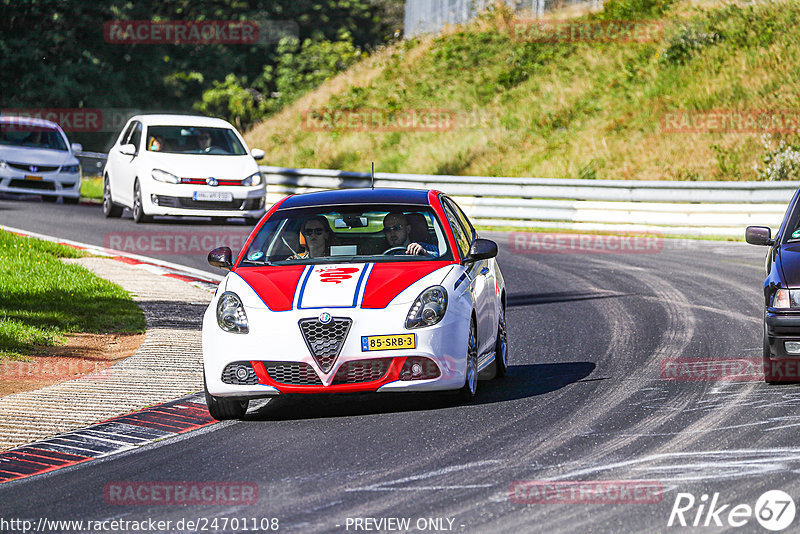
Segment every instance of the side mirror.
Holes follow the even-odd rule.
[[[498,252],[497,244],[493,241],[486,239],[478,238],[473,242],[468,255],[465,259],[466,262],[472,262],[492,258],[497,256]]]
[[[83,150],[82,144],[78,143],[73,143],[72,142],[71,147],[73,153],[79,152],[82,152]]]
[[[265,157],[265,153],[262,149],[255,148],[251,150],[251,154],[254,159],[256,160],[260,160],[264,158]]]
[[[124,144],[126,145],[121,145],[119,148],[119,152],[124,155],[133,156],[136,154],[136,149],[135,145],[131,144]]]
[[[211,266],[229,270],[232,268],[232,250],[228,247],[220,247],[212,250],[208,255],[208,262]]]
[[[774,244],[774,241],[771,237],[771,229],[768,227],[754,226],[750,226],[746,228],[745,238],[747,243],[755,245],[769,246]]]

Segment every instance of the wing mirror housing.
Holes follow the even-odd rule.
[[[774,241],[771,237],[771,230],[769,227],[755,226],[748,226],[745,235],[746,242],[753,245],[770,246],[774,244]]]
[[[231,270],[232,266],[232,250],[228,247],[218,247],[209,252],[208,257],[208,263],[212,266],[227,270]]]
[[[119,152],[124,155],[133,156],[136,154],[136,149],[135,145],[131,144],[124,144],[126,145],[121,145],[119,148]]]
[[[256,160],[261,160],[265,157],[265,153],[262,149],[255,148],[251,150],[251,156]]]
[[[71,145],[71,149],[73,153],[82,152],[83,150],[82,144],[78,143],[72,143]]]
[[[465,262],[473,262],[496,257],[498,253],[498,248],[495,242],[487,239],[477,238],[471,246],[467,258],[465,258]]]

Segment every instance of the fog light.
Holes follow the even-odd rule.
[[[239,366],[236,370],[235,373],[237,378],[241,381],[245,381],[248,377],[249,373],[247,368],[243,366]]]
[[[786,341],[784,344],[786,352],[790,354],[800,354],[800,341]]]
[[[411,366],[411,370],[412,376],[416,377],[422,374],[422,367],[419,363],[415,363]]]
[[[425,357],[408,357],[405,362],[399,374],[399,378],[404,381],[411,380],[421,380],[437,378],[441,375],[439,368],[435,362]]]
[[[154,205],[158,205],[159,204],[158,199],[158,195],[154,194],[151,195],[151,200]]]

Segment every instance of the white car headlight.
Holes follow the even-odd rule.
[[[217,318],[218,324],[223,331],[235,333],[248,334],[249,330],[248,320],[244,308],[238,295],[232,292],[224,292],[220,297],[217,304]]]
[[[257,186],[262,184],[263,178],[260,172],[257,172],[246,178],[242,181],[242,186]]]
[[[80,166],[78,165],[66,165],[61,167],[61,172],[67,174],[76,174],[80,171]]]
[[[0,160],[0,169],[6,169],[7,167],[8,166],[6,161],[4,160]]]
[[[168,172],[158,169],[154,169],[151,174],[152,178],[158,181],[168,183],[173,183],[175,184],[180,183],[180,178]]]
[[[772,303],[772,308],[783,309],[800,308],[800,291],[796,290],[778,289],[774,295]]]
[[[410,329],[431,326],[436,324],[442,320],[446,311],[447,305],[447,292],[445,288],[441,286],[433,286],[423,291],[415,301],[410,309],[405,322],[405,328]]]

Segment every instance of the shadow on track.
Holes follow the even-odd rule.
[[[595,369],[595,364],[590,362],[572,362],[568,363],[539,364],[510,366],[506,378],[480,382],[476,400],[461,406],[454,395],[446,392],[439,393],[377,394],[354,394],[307,396],[296,395],[276,398],[246,416],[248,421],[282,420],[293,420],[358,416],[458,408],[467,409],[472,406],[498,403],[532,397],[552,392],[586,378]]]
[[[621,293],[605,292],[554,292],[550,293],[541,293],[513,294],[508,296],[507,303],[508,307],[518,307],[573,301],[623,297],[629,295]]]

